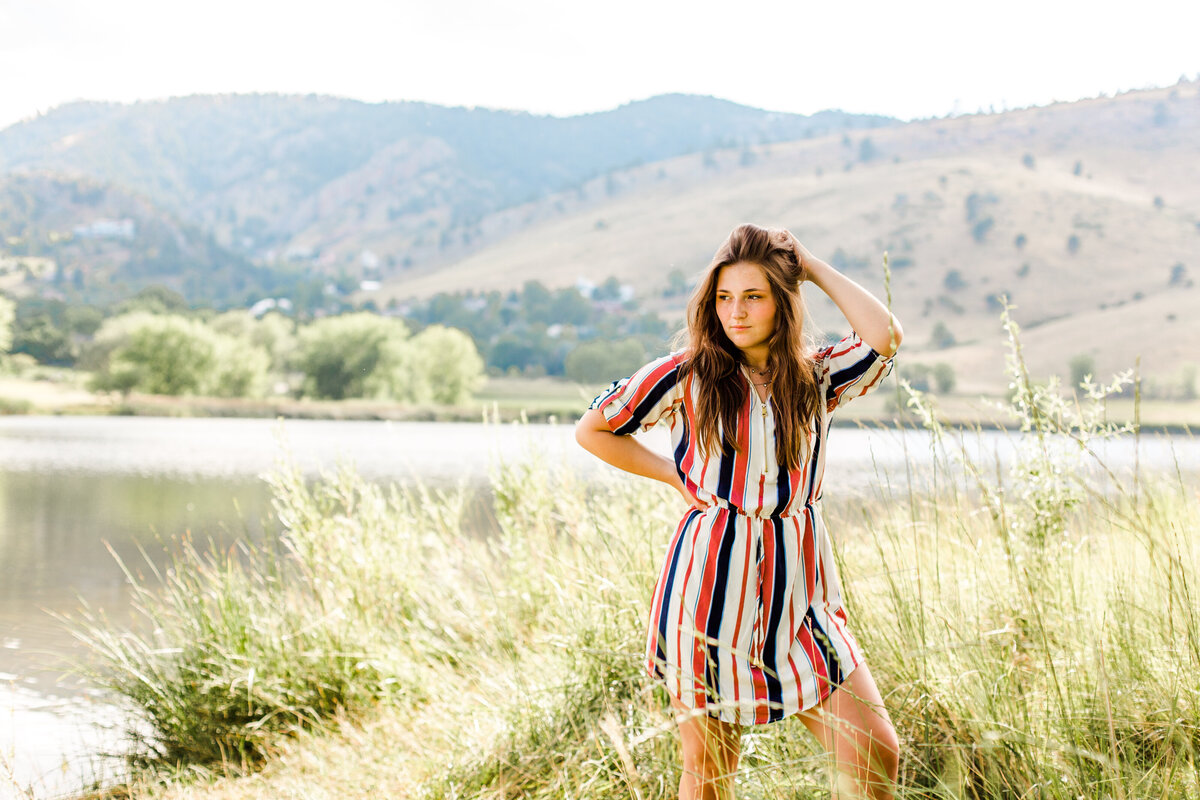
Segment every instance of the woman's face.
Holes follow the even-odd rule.
[[[715,298],[716,312],[726,335],[734,345],[749,355],[765,358],[767,343],[775,330],[776,314],[776,303],[764,271],[759,265],[747,262],[738,262],[721,268],[718,274]]]

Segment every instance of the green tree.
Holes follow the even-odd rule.
[[[592,294],[592,299],[596,301],[619,299],[620,295],[621,285],[619,279],[614,276],[610,276],[605,282],[596,287]]]
[[[259,318],[251,333],[250,343],[262,348],[270,355],[272,367],[276,369],[283,369],[292,357],[297,346],[296,325],[294,320],[278,312],[270,312]]]
[[[437,325],[432,325],[411,338],[410,344],[428,389],[428,393],[434,402],[450,405],[466,403],[484,383],[485,377],[483,360],[470,336],[460,330]]]
[[[858,160],[864,163],[868,162],[878,157],[879,153],[877,148],[870,137],[864,137],[859,143]]]
[[[903,379],[907,381],[910,386],[917,391],[923,392],[927,392],[931,391],[931,369],[927,364],[913,363],[907,363],[902,366],[901,371]]]
[[[956,376],[953,368],[950,364],[943,362],[939,362],[933,366],[932,376],[936,387],[936,391],[940,394],[949,394],[955,388],[956,382]]]
[[[148,286],[121,304],[119,312],[123,314],[139,311],[148,311],[154,313],[186,312],[189,308],[187,300],[180,294],[166,287],[157,284]]]
[[[1089,376],[1093,376],[1096,374],[1094,358],[1090,355],[1086,354],[1078,354],[1071,359],[1069,363],[1071,387],[1076,388]]]
[[[300,331],[296,365],[304,374],[304,394],[318,398],[343,399],[351,397],[421,401],[429,398],[423,374],[419,373],[412,350],[408,347],[409,329],[398,320],[361,312],[320,319]]]
[[[994,220],[990,215],[977,221],[972,227],[972,236],[976,242],[981,243],[985,241],[988,234],[994,225]]]
[[[687,279],[684,273],[681,269],[676,268],[667,274],[667,287],[664,291],[664,296],[673,296],[685,294],[689,291]]]
[[[945,349],[952,347],[956,344],[956,339],[944,322],[939,320],[934,326],[931,336],[931,344],[938,349]]]
[[[10,348],[13,353],[25,353],[43,364],[68,365],[73,363],[75,356],[68,332],[54,323],[53,319],[48,314],[39,314],[31,317],[18,318],[12,327],[10,341]]]
[[[219,315],[210,322],[210,327],[217,332],[245,342],[264,351],[269,357],[272,369],[281,370],[285,368],[295,349],[295,322],[275,311],[256,319],[247,310],[233,310]]]
[[[0,354],[8,353],[12,346],[13,340],[13,333],[12,329],[15,313],[15,304],[5,296],[0,295]]]
[[[120,316],[106,321],[97,334],[96,343],[101,351],[105,351],[92,382],[94,389],[128,391],[137,390],[154,394],[175,395],[200,393],[216,364],[216,335],[201,323],[174,315],[158,315],[142,311]]]
[[[617,342],[596,340],[580,344],[569,353],[565,361],[565,374],[571,380],[582,383],[606,382],[628,375],[646,362],[646,350],[638,339],[625,339]]]

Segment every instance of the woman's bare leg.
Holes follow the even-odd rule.
[[[840,687],[816,707],[801,714],[801,719],[832,757],[834,769],[833,800],[891,800],[898,773],[899,747],[897,736],[868,667],[865,663],[858,666]]]
[[[740,726],[711,718],[703,713],[698,714],[672,696],[672,706],[678,718],[683,760],[683,772],[680,779],[679,800],[734,800],[734,778],[740,751]]]

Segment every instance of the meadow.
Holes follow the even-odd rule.
[[[270,476],[283,535],[279,541],[218,552],[190,545],[166,571],[128,565],[144,624],[125,631],[86,609],[71,622],[96,655],[93,678],[123,698],[136,719],[131,780],[94,796],[172,798],[667,798],[676,793],[680,766],[666,694],[643,678],[644,623],[655,574],[682,507],[666,487],[622,477],[587,482],[532,453],[493,468],[495,535],[463,536],[464,492],[380,487],[344,469],[311,483],[286,466]],[[1103,405],[1129,378],[1068,393],[1027,379],[1012,325],[1012,395],[1008,408],[1020,438],[1015,459],[1003,465],[968,456],[918,393],[904,401],[935,435],[936,466],[931,477],[882,472],[873,497],[826,502],[851,616],[902,742],[899,798],[1170,798],[1200,795],[1200,543],[1200,491],[1184,473],[1150,475],[1096,461],[1099,440],[1138,433],[1106,420]],[[746,730],[736,790],[741,798],[827,798],[826,764],[798,721]]]

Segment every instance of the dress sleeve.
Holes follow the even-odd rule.
[[[818,351],[817,360],[819,365],[820,385],[826,399],[827,408],[830,412],[854,398],[863,396],[881,383],[891,370],[894,358],[882,356],[860,339],[857,333],[853,332],[836,343]]]
[[[629,377],[615,381],[595,398],[588,407],[603,412],[613,433],[623,435],[646,431],[681,410],[684,389],[678,375],[683,358],[679,352],[655,360],[640,368]]]

